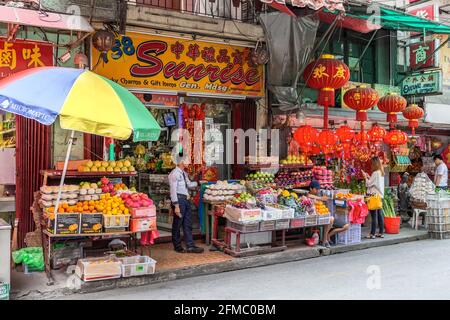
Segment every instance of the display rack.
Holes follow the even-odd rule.
[[[311,165],[293,164],[248,164],[244,165],[244,167],[251,171],[252,170],[271,169],[271,168],[290,169],[311,169],[315,166]]]

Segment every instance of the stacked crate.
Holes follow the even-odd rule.
[[[427,204],[428,206],[426,219],[429,233],[431,238],[436,239],[450,239],[450,197],[446,194],[429,194],[427,197]]]

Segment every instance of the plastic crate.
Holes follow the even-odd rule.
[[[431,215],[426,215],[426,218],[427,224],[450,224],[450,216],[438,215],[437,216]]]
[[[10,286],[10,284],[6,283],[0,282],[0,300],[9,300]]]
[[[441,240],[446,239],[450,239],[450,231],[447,231],[443,232],[429,232],[430,238],[435,239]]]
[[[450,224],[442,224],[428,223],[428,231],[433,232],[443,232],[450,231]]]
[[[122,277],[142,276],[143,275],[154,274],[156,267],[156,261],[148,256],[135,256],[131,257],[119,258],[122,264],[121,266],[122,272]]]
[[[426,198],[426,202],[429,208],[438,209],[450,208],[450,197],[437,194],[428,194]]]
[[[427,211],[427,215],[434,216],[450,216],[450,209],[446,208],[434,208],[428,207]]]
[[[318,216],[318,220],[317,225],[326,225],[330,224],[331,220],[331,215],[329,214],[327,215],[320,215]]]
[[[306,217],[297,217],[295,218],[290,220],[290,227],[291,229],[296,228],[301,228],[305,227]]]
[[[282,215],[282,211],[277,209],[273,210],[275,208],[267,207],[266,205],[266,210],[261,210],[261,219],[266,221],[281,219]]]
[[[346,245],[360,243],[361,241],[361,225],[359,224],[351,224],[348,230],[344,232],[340,233],[337,234],[337,243],[340,244]]]
[[[295,214],[295,209],[293,208],[283,206],[281,209],[282,209],[281,219],[290,219],[294,218]]]
[[[130,215],[108,215],[104,214],[103,217],[104,218],[103,222],[105,231],[108,232],[108,230],[115,230],[115,231],[128,229],[130,221]]]
[[[265,220],[260,222],[260,226],[259,230],[262,231],[270,231],[275,230],[276,220]]]
[[[305,221],[305,225],[306,227],[311,226],[316,226],[318,221],[318,216],[316,215],[308,215],[310,216],[306,216]]]
[[[229,227],[239,231],[242,233],[245,233],[258,232],[260,227],[260,222],[254,222],[240,223],[229,220],[227,220],[227,227]]]
[[[280,230],[289,229],[290,225],[290,219],[278,219],[280,220],[276,220],[275,228],[276,230]]]

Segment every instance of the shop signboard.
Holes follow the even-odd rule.
[[[439,56],[440,66],[442,69],[443,79],[443,83],[444,87],[450,87],[450,42],[447,43],[447,44],[442,47],[439,51],[440,55]],[[441,41],[443,42],[447,40],[448,36],[446,36],[442,35]]]
[[[147,106],[154,107],[166,107],[171,108],[180,106],[179,105],[178,100],[178,96],[174,95],[161,94],[141,93],[134,93],[138,98],[141,102]]]
[[[53,66],[54,60],[53,48],[52,44],[44,42],[34,41],[15,40],[14,42],[9,42],[5,39],[0,38],[0,79],[7,77],[13,74],[27,69],[36,67]]]
[[[431,1],[430,2],[420,3],[411,7],[407,8],[407,13],[424,19],[437,21],[439,16],[439,6]],[[421,34],[416,32],[411,32],[411,35],[416,35]]]
[[[433,72],[413,74],[407,77],[403,80],[402,84],[401,95],[415,95],[424,96],[431,95],[442,94],[442,70],[433,71]]]
[[[425,69],[428,68],[437,67],[439,59],[437,56],[437,52],[433,54],[434,50],[440,45],[436,42],[440,40],[435,39],[424,43],[421,41],[417,43],[409,45],[409,66],[411,70]]]
[[[92,59],[93,65],[97,64],[94,72],[106,77],[134,91],[164,93],[181,93],[205,95],[240,96],[260,97],[264,96],[264,69],[262,65],[254,65],[251,56],[252,48],[189,39],[137,33],[130,32],[117,38],[113,47],[106,55],[102,55],[97,49],[92,49]]]

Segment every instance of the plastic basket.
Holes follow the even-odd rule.
[[[267,207],[266,205],[266,210],[261,210],[261,216],[262,220],[269,220],[267,221],[281,219],[282,213],[282,211],[277,209],[276,210],[272,210],[275,208]]]
[[[435,239],[442,240],[446,239],[450,239],[450,231],[447,231],[443,232],[429,232],[430,238]]]
[[[121,266],[122,272],[122,277],[142,276],[143,275],[154,274],[156,267],[156,261],[148,256],[135,256],[131,257],[119,258],[122,264]]]
[[[284,207],[283,205],[282,210],[281,219],[290,219],[294,218],[295,214],[295,209],[288,207]]]
[[[291,229],[296,228],[301,228],[305,227],[306,217],[297,217],[295,218],[290,220],[290,227]]]
[[[0,282],[0,300],[9,300],[10,286],[10,284],[6,283]]]
[[[316,226],[318,221],[318,219],[317,215],[308,215],[310,216],[306,216],[305,221],[305,226]]]
[[[241,233],[245,233],[258,232],[260,227],[260,222],[255,222],[239,223],[229,220],[227,220],[227,227],[229,227],[241,232]]]
[[[345,245],[352,244],[360,243],[361,241],[361,225],[359,224],[352,224],[347,231],[340,233],[337,234],[337,243]]]
[[[265,220],[267,221],[262,221],[260,222],[260,226],[259,230],[262,231],[270,231],[275,230],[276,220]]]
[[[428,231],[433,232],[443,232],[450,231],[450,224],[444,224],[428,223]]]
[[[278,230],[289,229],[290,225],[290,219],[278,219],[280,220],[276,220],[275,229]]]
[[[320,215],[318,216],[318,220],[317,225],[326,225],[330,224],[331,220],[331,215],[329,214],[327,215]]]

